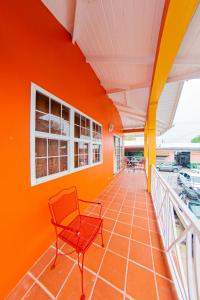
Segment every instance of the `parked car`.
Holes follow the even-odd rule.
[[[178,176],[177,177],[177,183],[178,185],[182,185],[185,181],[185,180],[189,180],[189,174],[186,172],[179,172]]]
[[[200,203],[189,202],[188,205],[189,208],[198,219],[200,219]]]
[[[177,177],[177,184],[179,185],[183,185],[188,187],[192,187],[198,194],[200,191],[200,174],[193,172],[179,172],[178,176]]]
[[[200,169],[190,169],[190,172],[198,174],[200,174]]]
[[[182,167],[178,165],[164,163],[162,164],[158,164],[156,167],[158,171],[165,171],[172,172],[176,172],[180,171]]]
[[[180,197],[184,202],[187,206],[198,219],[200,219],[200,200],[196,201],[193,198],[192,200],[187,198],[188,196],[188,194],[186,194],[186,190],[183,190],[179,195]],[[193,196],[192,192],[190,195],[191,196]]]
[[[185,185],[183,185],[183,191],[182,191],[189,200],[191,200],[196,201],[200,203],[200,194],[199,194],[191,187],[189,187]]]

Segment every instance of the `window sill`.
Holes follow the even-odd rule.
[[[31,186],[35,186],[43,183],[48,182],[55,179],[63,177],[67,175],[68,175],[81,171],[85,170],[89,168],[95,167],[100,165],[104,162],[102,161],[91,165],[83,166],[84,167],[74,168],[74,169],[70,171],[66,171],[50,175],[36,179],[32,179],[31,184]]]

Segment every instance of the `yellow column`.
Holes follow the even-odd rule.
[[[147,121],[146,125],[147,129],[148,151],[148,191],[151,192],[151,166],[156,164],[156,112],[159,99],[164,86],[167,79],[181,43],[188,26],[193,15],[200,0],[166,0],[161,25],[154,68],[153,77],[150,94],[148,110],[147,115]]]
[[[152,165],[156,165],[156,130],[154,129],[149,129],[148,132],[149,149],[148,154],[149,152],[148,159],[148,186],[147,184],[148,192],[152,191],[151,190],[151,167]]]
[[[147,171],[148,180],[147,187],[149,193],[151,190],[151,167],[152,165],[156,165],[156,112],[157,106],[156,102],[152,102],[151,104],[150,102],[147,118],[147,130],[148,148],[148,173]]]
[[[148,171],[147,169],[148,163],[148,131],[147,126],[145,126],[144,135],[144,164],[145,164],[144,166],[147,174]]]

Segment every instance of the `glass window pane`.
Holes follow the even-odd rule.
[[[81,138],[84,139],[86,134],[85,131],[86,131],[85,128],[81,128]]]
[[[86,142],[84,145],[84,153],[87,154],[88,154],[88,144]]]
[[[76,113],[75,114],[75,118],[74,122],[76,125],[80,125],[80,114]]]
[[[81,125],[82,127],[86,127],[86,118],[83,116],[81,116]]]
[[[42,94],[37,91],[36,92],[36,110],[43,111],[41,112],[49,113],[49,98],[46,96]]]
[[[76,125],[74,127],[74,135],[76,138],[80,138],[80,127]]]
[[[101,137],[102,130],[101,126],[97,124],[94,122],[93,123],[93,130],[92,135],[93,139],[97,140],[101,140],[102,136]]]
[[[85,165],[84,162],[84,155],[79,155],[79,167],[81,167]]]
[[[58,140],[55,140],[52,139],[48,140],[48,156],[58,156]]]
[[[35,128],[36,131],[47,132],[48,134],[49,130],[49,115],[38,112],[36,112]]]
[[[35,156],[38,157],[46,157],[47,155],[47,139],[37,138],[36,137],[35,144]]]
[[[61,117],[61,104],[53,100],[51,100],[51,114],[52,114],[56,116]]]
[[[50,125],[51,133],[56,134],[61,134],[61,119],[53,116],[51,116],[51,123]]]
[[[95,144],[93,144],[93,163],[100,162],[100,157],[101,145]]]
[[[78,168],[78,155],[75,155],[74,158],[74,167],[77,168]]]
[[[60,172],[59,171],[58,157],[52,157],[54,158],[49,158],[48,161],[48,174],[52,174]]]
[[[68,161],[68,156],[62,156],[64,157],[60,157],[60,170],[61,172],[67,170],[68,168],[68,163],[67,159]]]
[[[74,145],[74,154],[77,155],[78,155],[78,142],[75,142]]]
[[[69,121],[69,108],[68,108],[64,106],[62,106],[62,117],[65,121]]]
[[[42,177],[47,176],[47,159],[43,158],[41,159],[36,159],[35,163],[36,165],[36,178],[38,178]]]
[[[62,125],[61,132],[62,130],[62,135],[69,136],[69,111],[70,111],[69,108],[68,108],[64,106],[62,106],[62,122],[61,120]]]
[[[89,129],[90,129],[90,120],[88,119],[86,119],[86,128]]]
[[[61,131],[62,135],[67,136],[69,136],[70,130],[70,126],[68,121],[62,120],[62,126]]]
[[[68,142],[66,141],[60,141],[60,155],[67,155],[68,153]]]
[[[79,142],[78,144],[79,148],[79,154],[84,154],[84,143],[83,142]]]
[[[84,164],[87,165],[88,165],[88,155],[85,155],[84,158]]]
[[[89,137],[90,137],[90,130],[88,129],[86,129],[86,136]]]

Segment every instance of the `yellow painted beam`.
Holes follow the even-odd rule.
[[[146,165],[147,167],[148,157],[148,135],[147,126],[145,126],[144,133],[144,160],[145,164],[144,166],[147,173]]]
[[[161,27],[159,37],[153,76],[147,115],[147,120],[146,127],[147,125],[148,145],[148,191],[151,191],[151,166],[156,163],[156,145],[155,141],[156,137],[156,115],[157,107],[160,96],[168,77],[170,71],[177,54],[179,48],[188,26],[199,2],[199,0],[167,0],[165,4]]]

